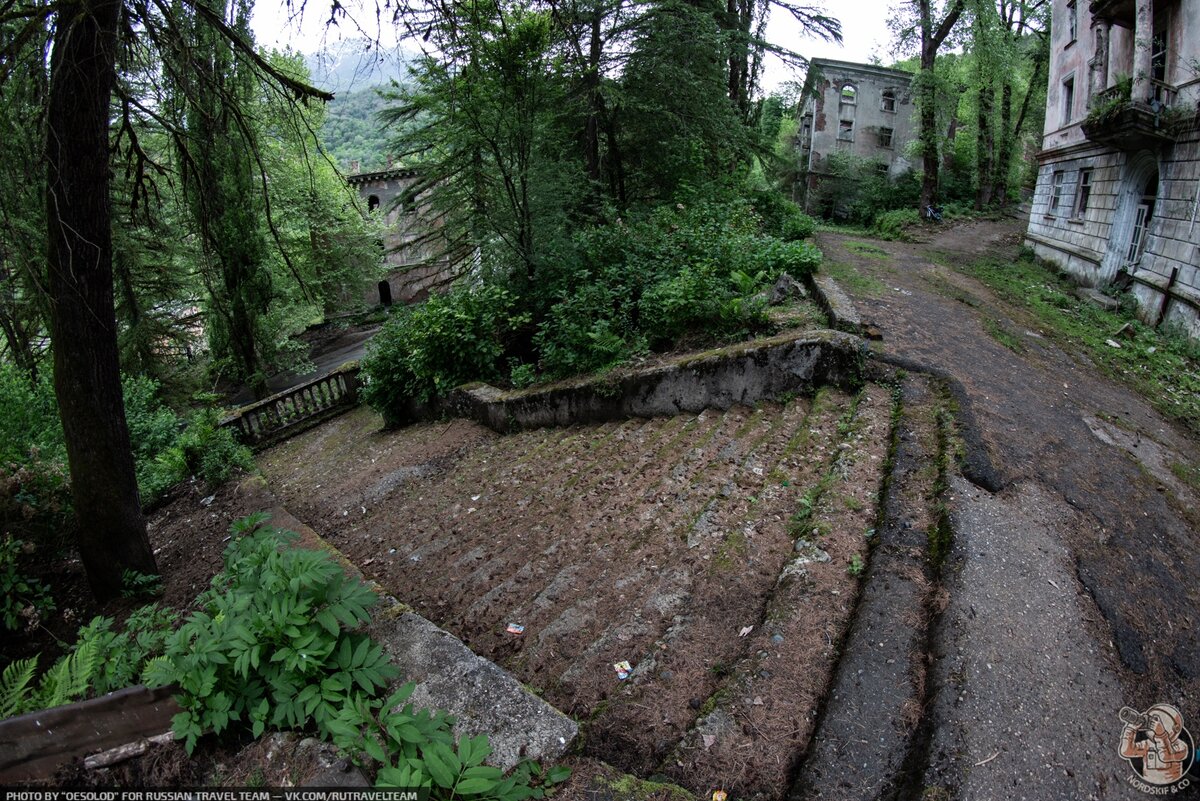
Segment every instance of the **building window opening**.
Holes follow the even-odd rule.
[[[1152,38],[1151,55],[1151,79],[1161,83],[1166,83],[1166,71],[1168,55],[1167,48],[1167,33],[1165,29],[1160,29],[1154,33]]]
[[[893,129],[889,128],[883,127],[879,129],[878,140],[879,146],[882,148],[893,148]]]
[[[840,120],[839,127],[838,139],[845,141],[853,141],[853,120]]]
[[[1057,212],[1060,206],[1062,201],[1064,178],[1065,174],[1061,171],[1056,171],[1053,175],[1053,186],[1049,209],[1051,213]]]
[[[1077,218],[1082,218],[1088,207],[1090,196],[1092,180],[1092,169],[1084,169],[1080,171],[1079,181],[1077,187],[1074,215]]]
[[[380,204],[380,199],[377,195],[372,195],[368,197],[367,205],[368,211],[374,211],[379,208]]]
[[[847,83],[843,85],[840,92],[841,102],[847,104],[855,104],[857,92],[856,87],[852,84]]]
[[[1062,117],[1062,125],[1065,126],[1070,124],[1073,114],[1075,85],[1073,76],[1063,81],[1062,88],[1062,100],[1063,104]]]
[[[885,89],[882,94],[881,111],[894,113],[896,110],[896,99],[895,90],[891,89]]]
[[[1077,3],[1073,0],[1067,4],[1067,18],[1068,44],[1077,40],[1078,22]]]

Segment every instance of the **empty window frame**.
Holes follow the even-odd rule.
[[[1078,218],[1082,218],[1089,205],[1092,182],[1092,169],[1086,168],[1080,171],[1076,192],[1074,207],[1074,217]]]
[[[878,141],[879,147],[889,149],[893,147],[893,128],[881,127],[878,133]]]
[[[841,102],[845,104],[856,104],[857,89],[852,83],[846,83],[841,87],[840,94]]]
[[[1062,124],[1065,128],[1072,121],[1075,98],[1075,83],[1073,75],[1062,82]]]
[[[883,90],[881,98],[881,110],[885,112],[895,113],[896,109],[896,95],[895,90],[890,88]]]
[[[1065,174],[1062,170],[1053,172],[1052,191],[1049,208],[1050,213],[1057,212],[1062,202],[1063,188],[1065,178]]]
[[[1078,27],[1078,22],[1077,3],[1073,0],[1068,3],[1066,8],[1067,14],[1067,21],[1068,45],[1077,39]]]
[[[881,177],[887,177],[890,171],[890,168],[888,164],[884,162],[877,162],[875,166],[876,173]]]
[[[838,139],[844,141],[853,141],[853,133],[854,125],[853,120],[839,120],[839,126]]]

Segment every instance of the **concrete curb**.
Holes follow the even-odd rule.
[[[455,719],[454,732],[457,737],[487,734],[493,752],[486,762],[507,772],[524,759],[556,761],[572,747],[579,733],[576,722],[524,687],[516,678],[494,663],[475,654],[463,642],[386,593],[377,583],[365,578],[359,569],[326,540],[282,507],[273,508],[271,524],[300,534],[300,545],[330,552],[349,574],[361,579],[380,595],[381,602],[367,631],[403,672],[406,680],[418,682],[410,701],[415,707],[445,710]]]
[[[937,453],[927,451],[928,439],[940,440],[933,421],[922,421],[913,414],[914,405],[934,403],[930,380],[909,378],[902,383],[903,403],[893,434],[893,453],[877,536],[851,626],[842,645],[841,654],[809,751],[789,796],[792,801],[832,798],[882,799],[905,796],[910,751],[920,735],[919,725],[926,700],[926,656],[929,646],[929,608],[935,577],[926,530],[919,526],[923,506],[933,501],[927,493],[937,488],[935,479],[922,476],[922,466],[936,461]]]
[[[617,371],[605,376],[570,380],[527,390],[504,391],[486,384],[465,385],[454,390],[445,398],[429,404],[412,404],[406,411],[406,420],[423,420],[446,414],[472,419],[499,432],[642,417],[671,416],[713,408],[726,409],[737,404],[749,405],[788,394],[812,394],[819,386],[832,385],[852,391],[862,385],[867,346],[861,338],[837,331],[821,330],[789,333],[763,340],[741,343],[700,354],[688,354],[663,365],[640,369]]]
[[[830,323],[835,329],[858,336],[864,333],[865,327],[852,301],[831,276],[815,273],[808,276],[809,287],[814,297],[830,319]]]

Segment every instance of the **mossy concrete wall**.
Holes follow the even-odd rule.
[[[446,398],[428,405],[412,405],[408,410],[409,419],[424,419],[446,413],[472,419],[500,432],[638,417],[672,416],[712,408],[726,409],[736,404],[752,405],[760,401],[788,395],[813,394],[819,386],[832,385],[849,390],[861,387],[866,348],[863,339],[837,331],[807,331],[739,344],[699,354],[690,354],[650,368],[617,370],[602,376],[571,380],[532,389],[505,391],[482,383],[454,389]]]

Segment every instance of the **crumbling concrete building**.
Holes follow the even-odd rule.
[[[914,107],[911,89],[912,73],[873,65],[817,58],[811,61],[802,96],[804,100],[797,135],[800,169],[793,198],[806,207],[820,182],[833,177],[825,165],[828,155],[838,152],[850,153],[874,164],[875,169],[894,178],[913,167],[905,156],[906,145],[915,138]]]
[[[1200,134],[1197,127],[1197,101],[1200,96],[1200,2],[1188,0],[1052,0],[1051,49],[1045,130],[1026,241],[1035,252],[1089,287],[1116,284],[1129,288],[1138,300],[1141,317],[1150,324],[1165,322],[1179,325],[1192,336],[1200,336],[1200,233],[1196,209],[1200,202]]]

